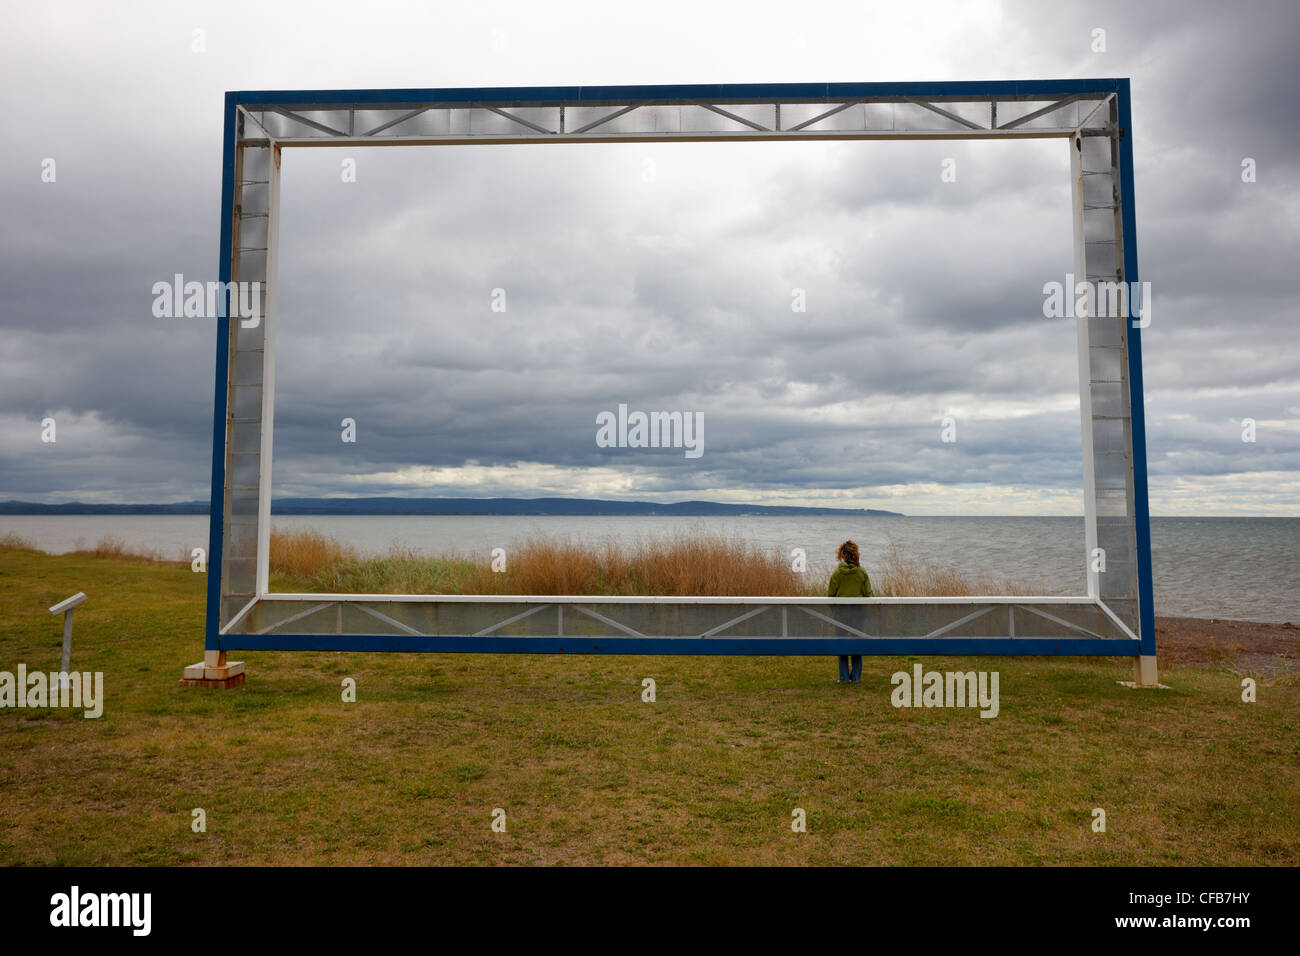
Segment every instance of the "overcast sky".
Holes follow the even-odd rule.
[[[1063,141],[902,143],[636,144],[285,151],[283,173],[274,479],[275,495],[565,496],[879,507],[915,514],[1079,514],[1082,510],[1077,370],[1072,323],[1042,317],[1042,285],[1072,270],[1067,147]],[[32,3],[9,9],[0,46],[5,147],[0,156],[0,500],[138,502],[208,498],[215,323],[152,316],[152,283],[172,277],[216,278],[224,90],[1132,77],[1140,275],[1154,287],[1153,325],[1143,333],[1152,510],[1157,514],[1300,514],[1300,362],[1296,313],[1300,240],[1300,131],[1295,120],[1300,11],[1294,3],[402,3]],[[703,413],[705,454],[597,447],[596,415],[618,407]],[[340,442],[341,418],[357,420],[357,443]],[[957,442],[939,440],[945,415],[957,421]],[[791,312],[791,289],[806,289],[807,312]],[[1245,157],[1257,161],[1257,183],[1241,182]],[[507,311],[490,311],[494,288],[506,289]],[[57,442],[40,440],[45,417],[57,421]],[[343,157],[356,159],[356,183],[339,175]],[[1256,442],[1242,442],[1242,419],[1256,420]],[[56,182],[41,182],[44,159],[56,160]],[[1092,52],[1094,28],[1106,30],[1106,52]],[[940,181],[947,158],[956,160],[957,182]],[[206,52],[193,52],[193,30],[205,30]]]

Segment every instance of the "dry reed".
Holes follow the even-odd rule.
[[[393,593],[669,595],[822,595],[826,584],[823,575],[794,572],[786,556],[740,538],[704,533],[689,533],[624,543],[608,540],[597,544],[541,537],[529,538],[507,549],[506,571],[494,572],[488,557],[428,556],[407,547],[394,546],[385,556],[363,557],[353,548],[313,530],[273,531],[271,545],[271,570],[287,579],[281,583],[317,591],[340,593]],[[945,596],[1036,593],[1035,587],[987,575],[972,575],[940,563],[912,558],[894,544],[880,567],[868,568],[876,596]]]

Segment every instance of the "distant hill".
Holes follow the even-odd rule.
[[[11,500],[0,502],[0,515],[53,515],[57,514],[78,515],[109,514],[144,515],[177,514],[191,515],[208,513],[208,503],[196,501],[166,504],[106,504],[75,502],[56,504],[35,503]]]
[[[878,517],[901,517],[900,513],[874,509],[846,509],[815,507],[742,505],[703,501],[687,501],[670,503],[613,501],[575,498],[435,498],[372,497],[368,498],[293,498],[275,499],[272,504],[273,513],[280,515],[584,515],[602,516],[635,515],[696,516],[731,515]],[[73,502],[53,505],[18,501],[0,501],[0,514],[49,515],[121,514],[125,515],[208,514],[208,501],[197,501],[167,504],[104,504]]]

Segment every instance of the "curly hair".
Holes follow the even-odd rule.
[[[851,540],[847,540],[841,544],[837,550],[836,555],[838,559],[847,564],[854,566],[858,566],[860,562],[859,547]]]

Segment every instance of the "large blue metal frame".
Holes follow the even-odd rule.
[[[1131,323],[1128,334],[1128,354],[1134,497],[1141,648],[1144,656],[1156,656],[1146,447],[1142,365],[1141,329]],[[1130,83],[1128,79],[1117,80],[1116,99],[1120,130],[1120,159],[1122,227],[1125,279],[1132,284],[1139,281],[1137,258]]]
[[[1078,94],[1116,93],[1127,99],[1129,80],[1116,78],[1067,80],[826,83],[653,85],[411,89],[385,90],[267,91],[227,92],[226,108],[282,106],[298,109],[354,104],[376,107],[430,102],[467,103],[510,101],[523,104],[578,102],[592,105],[636,99],[654,103],[671,103],[707,99],[730,102],[765,101],[775,98],[823,98],[832,101],[848,98],[877,99],[892,97],[917,97],[940,100],[953,97],[994,95],[1054,98]]]
[[[214,427],[212,461],[213,480],[210,501],[210,527],[208,557],[208,580],[205,628],[205,650],[220,650],[219,616],[221,597],[221,577],[224,525],[225,445],[226,438],[229,358],[229,308],[223,308],[217,322],[217,337],[214,396]],[[227,93],[225,99],[223,144],[219,279],[226,289],[231,279],[231,251],[233,226],[235,175],[235,156],[237,129],[237,94]]]
[[[238,635],[224,635],[220,647],[229,650],[278,650],[503,653],[562,653],[663,655],[762,655],[773,656],[978,654],[1003,655],[1136,656],[1139,642],[1125,639],[957,638],[726,638],[604,637],[597,639],[575,637],[356,635]]]
[[[205,646],[209,650],[299,650],[338,651],[734,655],[935,654],[1127,656],[1156,655],[1140,328],[1129,324],[1128,363],[1140,624],[1140,640],[1012,638],[695,638],[613,637],[602,638],[556,637],[273,634],[220,634],[219,616],[224,504],[229,318],[218,318],[214,412],[208,591]],[[460,103],[512,101],[521,104],[580,102],[591,105],[635,99],[663,103],[706,98],[731,102],[789,97],[861,98],[918,97],[941,100],[947,97],[995,95],[1061,97],[1077,94],[1115,94],[1119,120],[1122,227],[1125,281],[1138,283],[1130,86],[1128,78],[1073,80],[796,84],[661,85],[644,86],[229,92],[225,95],[219,280],[229,283],[238,107],[324,107],[343,104],[396,105],[434,101]]]

